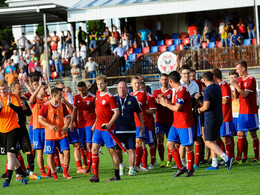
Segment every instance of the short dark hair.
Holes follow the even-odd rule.
[[[192,72],[196,73],[196,70],[194,69],[190,69],[190,72]]]
[[[242,61],[238,61],[237,66],[239,64],[247,70],[247,62],[244,60],[240,60]]]
[[[229,72],[229,76],[234,75],[234,74],[238,76],[236,77],[239,77],[239,74],[234,70],[233,70]]]
[[[140,85],[144,85],[145,87],[145,83],[146,82],[142,81],[141,80]]]
[[[181,71],[185,69],[190,70],[190,66],[186,64],[184,65],[180,68],[180,72],[183,72]]]
[[[222,73],[220,69],[216,68],[213,70],[213,74],[216,78],[221,79],[222,79]]]
[[[13,88],[14,90],[16,85],[20,85],[19,81],[15,81],[11,83],[10,88],[10,89],[12,92]]]
[[[39,82],[39,78],[37,76],[33,76],[31,79],[31,83],[35,82]]]
[[[213,81],[213,73],[209,71],[208,71],[203,74],[203,78],[207,81]]]
[[[59,93],[57,92],[62,92],[62,89],[58,88],[57,89],[56,87],[52,89],[51,92],[52,97],[53,96],[57,94]]]
[[[171,80],[175,83],[179,83],[181,78],[180,74],[176,71],[174,71],[170,73],[168,77],[169,79],[170,80]]]
[[[84,81],[80,81],[79,83],[78,81],[77,87],[87,87],[85,82]]]
[[[168,75],[166,73],[162,73],[160,77],[163,77],[164,76],[168,78]]]

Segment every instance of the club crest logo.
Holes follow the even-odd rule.
[[[165,73],[168,74],[174,70],[177,65],[177,57],[174,53],[170,52],[165,52],[161,54],[158,59],[157,64],[158,68],[161,73]]]
[[[103,106],[106,102],[106,100],[102,100],[102,104]]]
[[[170,99],[171,97],[170,93],[169,95],[168,93],[167,98]]]
[[[247,85],[246,81],[244,84],[245,88]]]
[[[90,103],[90,101],[88,99],[86,103],[88,106]]]
[[[128,105],[131,105],[131,101],[128,101]]]

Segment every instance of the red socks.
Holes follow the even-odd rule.
[[[253,146],[255,157],[253,158],[257,160],[258,162],[259,160],[259,140],[257,136],[253,137],[252,136]]]
[[[151,164],[150,162],[150,164],[154,165],[156,160],[156,149],[155,145],[154,145],[150,147]]]
[[[64,173],[68,173],[68,166],[63,164],[62,163],[63,171]]]
[[[242,152],[244,153],[243,159],[248,159],[248,155],[247,157],[248,151],[248,142],[246,137],[244,137],[243,142],[244,145],[243,146]]]
[[[194,159],[194,154],[193,150],[188,151],[186,152],[187,158],[188,170],[192,171],[190,172],[193,173],[193,169]]]
[[[87,165],[86,161],[86,157],[84,151],[83,147],[82,149],[81,147],[80,151],[83,162],[83,165],[87,166],[85,165]]]
[[[92,152],[88,151],[87,152],[87,170],[90,170],[91,169],[92,159]]]
[[[76,164],[77,168],[82,168],[82,164],[80,159],[79,161],[76,161]]]
[[[136,166],[140,168],[141,159],[143,154],[143,151],[142,146],[136,146]]]
[[[196,143],[195,146],[195,163],[198,167],[199,166],[200,160],[201,145],[201,143]]]
[[[148,152],[146,147],[141,150],[143,150],[143,154],[141,160],[142,158],[143,168],[147,168],[147,162]]]
[[[57,180],[58,179],[57,174],[57,172],[55,171],[53,172],[51,172],[52,177],[53,175],[53,180]]]
[[[24,160],[22,156],[23,155],[18,155],[17,158],[21,166],[21,167],[25,173],[27,173],[26,170],[25,163],[24,165]]]
[[[57,167],[58,167],[62,166],[60,164],[59,156],[59,152],[57,150],[56,153],[54,155],[54,161]]]
[[[225,143],[226,151],[227,156],[232,157],[230,158],[234,158],[234,151],[232,146],[232,142],[230,139],[230,141]]]
[[[172,154],[169,149],[167,149],[168,157],[168,161],[171,162],[172,158]],[[177,149],[177,148],[176,147],[176,149]],[[177,150],[177,152],[178,152],[178,151]]]
[[[243,147],[244,137],[240,135],[237,135],[238,139],[237,144],[237,155],[236,160],[239,161],[241,160],[242,153]]]
[[[220,147],[223,152],[227,151],[225,150],[225,146],[224,143],[220,137],[218,137],[216,143],[217,141],[217,145]]]
[[[99,158],[98,154],[92,154],[92,167],[94,172],[94,176],[95,174],[98,178],[98,172],[99,162]]]
[[[180,157],[179,153],[176,148],[174,148],[168,151],[171,153],[171,154],[178,168],[181,169],[183,167]]]
[[[158,150],[159,156],[161,161],[164,161],[164,150],[165,152],[164,144],[163,143],[159,143],[158,146]]]
[[[8,169],[8,159],[6,162],[6,168],[4,173],[6,176]]]

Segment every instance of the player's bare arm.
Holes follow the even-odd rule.
[[[175,105],[170,102],[164,98],[160,98],[158,99],[159,103],[160,104],[165,107],[169,108],[170,110],[175,111],[177,112],[181,110],[182,106],[182,105],[177,103],[176,105],[175,103]]]
[[[228,104],[229,98],[230,97],[223,97],[222,100],[222,104],[226,104],[224,105]]]
[[[140,123],[140,129],[143,134],[145,133],[145,128],[143,118],[143,113],[141,112],[136,115],[138,116]]]
[[[96,127],[97,120],[95,120],[95,122],[92,127],[91,130],[92,131],[94,132]]]
[[[77,108],[73,107],[72,112],[71,120],[70,127],[70,131],[73,132],[74,132],[74,128],[73,123],[75,122],[77,114]]]
[[[42,86],[42,82],[40,77],[39,81],[39,85],[36,89],[32,94],[29,100],[31,102],[29,103],[34,103],[36,99],[37,95],[39,92]]]
[[[62,129],[61,134],[63,135],[67,133],[68,132],[68,128],[71,121],[71,117],[69,116],[65,118],[67,118],[65,125],[62,127],[61,131]]]
[[[202,107],[200,108],[198,108],[198,112],[199,114],[209,109],[210,105],[210,101],[204,101]]]
[[[57,126],[53,125],[50,124],[45,121],[44,118],[43,119],[40,115],[39,117],[38,120],[39,118],[39,123],[40,123],[45,126],[49,127],[51,129],[55,132],[58,132],[58,130]]]
[[[230,82],[231,84],[239,94],[240,95],[242,96],[240,97],[246,98],[250,93],[250,91],[243,91],[238,85],[237,81],[232,78],[230,78]],[[238,97],[236,91],[234,94],[235,99],[239,98]]]
[[[31,94],[35,91],[34,90],[29,84],[26,79],[27,78],[22,77],[24,83],[26,87]]]
[[[114,113],[110,121],[108,121],[110,122],[106,124],[106,129],[110,129],[113,124],[114,124],[120,113],[118,109],[112,111],[114,112]]]

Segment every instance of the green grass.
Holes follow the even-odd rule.
[[[63,174],[58,174],[59,179],[53,182],[52,178],[37,180],[30,180],[28,185],[22,186],[20,182],[16,182],[14,175],[9,188],[0,188],[0,194],[31,194],[96,194],[177,194],[256,194],[260,194],[260,187],[259,183],[260,179],[260,164],[251,165],[253,158],[252,142],[250,136],[248,136],[249,146],[249,163],[234,166],[232,170],[228,171],[223,167],[216,171],[204,171],[204,169],[208,167],[208,165],[204,165],[196,172],[192,178],[185,178],[185,176],[181,176],[178,178],[172,178],[171,175],[176,171],[169,168],[159,168],[157,164],[155,169],[148,172],[137,173],[135,177],[123,176],[121,181],[111,182],[107,182],[105,181],[113,176],[113,170],[112,161],[106,148],[102,148],[103,155],[100,155],[100,183],[91,183],[87,180],[91,177],[81,174],[76,174],[76,169],[75,160],[72,158],[70,165],[70,172],[73,179],[67,180],[61,176]],[[5,166],[6,156],[0,156],[0,164],[1,170],[3,173]],[[124,154],[125,164],[128,157]],[[39,173],[37,165],[35,169],[37,173]],[[157,162],[159,162],[159,158],[157,154]],[[0,184],[5,181],[2,178]]]

